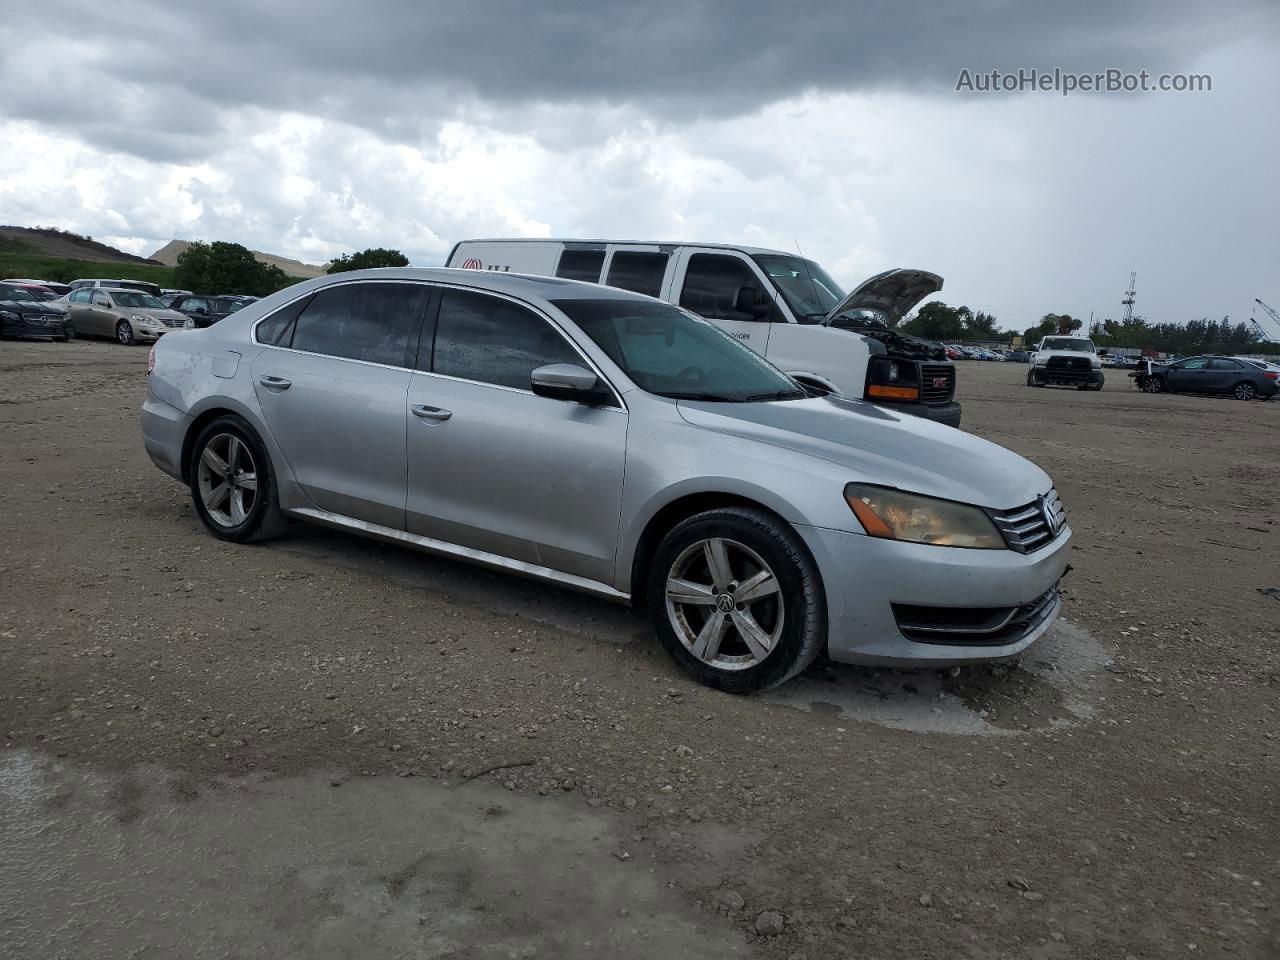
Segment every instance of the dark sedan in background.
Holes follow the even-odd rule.
[[[1240,400],[1269,399],[1280,389],[1280,375],[1242,360],[1221,356],[1199,356],[1181,359],[1165,365],[1145,360],[1136,372],[1130,375],[1141,390],[1151,393],[1172,392],[1208,394],[1229,394]]]
[[[211,296],[188,294],[172,297],[168,302],[169,308],[178,311],[193,319],[197,328],[206,328],[220,321],[257,298],[234,296]]]
[[[0,335],[7,337],[45,338],[66,341],[75,335],[69,320],[67,310],[53,303],[44,302],[28,291],[10,284],[0,283]]]

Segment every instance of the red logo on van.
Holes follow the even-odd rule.
[[[469,269],[478,270],[483,269],[483,264],[478,258],[467,258],[461,265],[461,269]]]

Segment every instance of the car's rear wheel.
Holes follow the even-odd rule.
[[[735,507],[707,511],[687,519],[669,532],[658,548],[649,574],[648,603],[660,640],[680,666],[701,683],[731,693],[748,693],[776,686],[800,672],[812,662],[826,643],[825,601],[820,576],[803,543],[785,523],[762,510]]]
[[[1244,381],[1235,385],[1232,392],[1236,399],[1244,401],[1248,401],[1256,399],[1257,395],[1256,387],[1251,383]]]
[[[252,542],[266,539],[284,532],[288,524],[279,507],[270,460],[258,436],[242,418],[231,414],[215,419],[203,428],[193,445],[188,474],[194,505],[205,527],[217,538],[234,542]]]
[[[122,320],[117,323],[115,330],[116,338],[120,344],[128,346],[133,345],[136,341],[134,333],[131,324],[127,321]]]

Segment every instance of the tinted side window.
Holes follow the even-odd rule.
[[[287,347],[291,345],[294,322],[310,301],[311,296],[304,296],[276,311],[258,324],[255,335],[257,342],[264,344],[273,344]]]
[[[697,254],[690,257],[680,298],[680,305],[704,317],[731,320],[752,320],[764,318],[734,309],[738,288],[748,287],[756,291],[757,301],[768,302],[759,280],[746,262],[737,257],[725,255]]]
[[[1243,366],[1238,362],[1233,360],[1221,358],[1215,358],[1210,360],[1209,365],[1210,369],[1219,370],[1239,370]]]
[[[89,293],[87,289],[81,288],[79,289],[73,290],[69,296],[69,301],[79,303],[85,303],[89,302]]]
[[[611,260],[607,282],[608,285],[655,297],[660,295],[668,258],[666,253],[636,252],[616,252]]]
[[[432,370],[436,373],[487,383],[529,390],[531,370],[549,363],[582,363],[581,359],[560,333],[546,321],[527,310],[502,299],[462,291],[444,290],[437,318]]]
[[[604,250],[564,250],[561,255],[555,276],[562,278],[593,282],[599,282],[605,255]]]
[[[1203,369],[1207,367],[1208,361],[1206,358],[1193,358],[1182,363],[1181,367],[1188,370],[1195,369]]]
[[[422,284],[366,282],[344,284],[319,290],[297,318],[291,342],[292,349],[395,366],[411,366],[418,328],[429,294],[429,288]]]

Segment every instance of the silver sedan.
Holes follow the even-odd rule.
[[[784,374],[711,324],[658,300],[588,283],[460,270],[393,269],[355,272],[310,280],[252,304],[206,331],[168,334],[154,346],[142,424],[146,449],[158,467],[189,486],[197,513],[213,536],[240,543],[284,533],[289,518],[325,524],[648,607],[659,638],[678,663],[698,680],[728,692],[751,692],[786,681],[824,651],[838,662],[938,666],[1013,657],[1041,636],[1055,620],[1071,534],[1049,476],[1030,462],[988,441],[865,402],[808,395]]]

